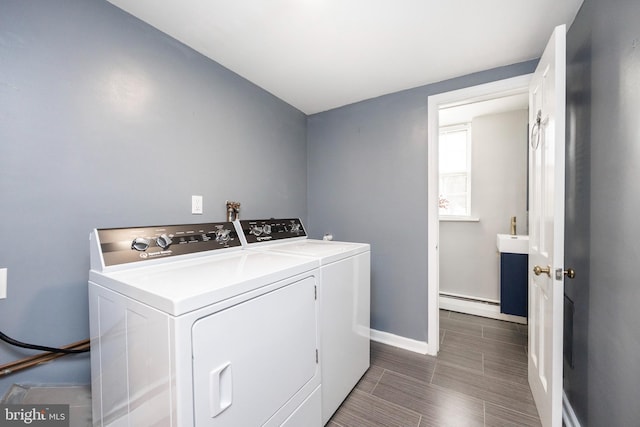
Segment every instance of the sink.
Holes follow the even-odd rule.
[[[529,244],[529,235],[520,235],[498,234],[497,237],[497,248],[500,253],[509,253],[528,254]]]

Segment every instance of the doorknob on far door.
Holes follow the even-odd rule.
[[[570,279],[574,279],[576,276],[575,270],[572,268],[568,268],[566,271],[560,268],[555,270],[556,280],[562,280],[563,276],[565,275]]]
[[[534,274],[537,276],[541,275],[543,273],[547,274],[550,278],[551,277],[550,268],[550,266],[543,268],[537,265],[535,265],[533,269]]]

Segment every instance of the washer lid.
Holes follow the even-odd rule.
[[[176,316],[204,307],[314,269],[319,266],[318,260],[271,252],[249,251],[237,251],[231,253],[202,257],[198,258],[118,271],[102,273],[94,270],[90,271],[90,281],[115,291],[167,313]]]

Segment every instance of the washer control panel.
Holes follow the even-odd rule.
[[[223,222],[221,223],[210,223],[158,226],[122,228],[100,229],[96,230],[105,267],[110,266],[179,255],[183,255],[241,246],[241,242],[231,222]]]
[[[303,238],[307,236],[306,232],[299,218],[277,219],[252,220],[240,220],[240,226],[247,244],[269,241],[274,241],[295,238]]]

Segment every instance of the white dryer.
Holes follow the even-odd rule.
[[[302,223],[298,218],[289,219],[243,220],[234,222],[238,234],[247,248],[272,253],[302,256],[317,260],[320,264],[320,362],[322,373],[322,421],[325,425],[333,414],[369,367],[370,363],[370,244],[308,239]]]
[[[94,426],[131,426],[321,426],[318,310],[317,291],[319,261],[283,254],[243,250],[232,223],[205,223],[184,225],[93,230],[91,234],[91,267],[89,282],[92,390]]]

